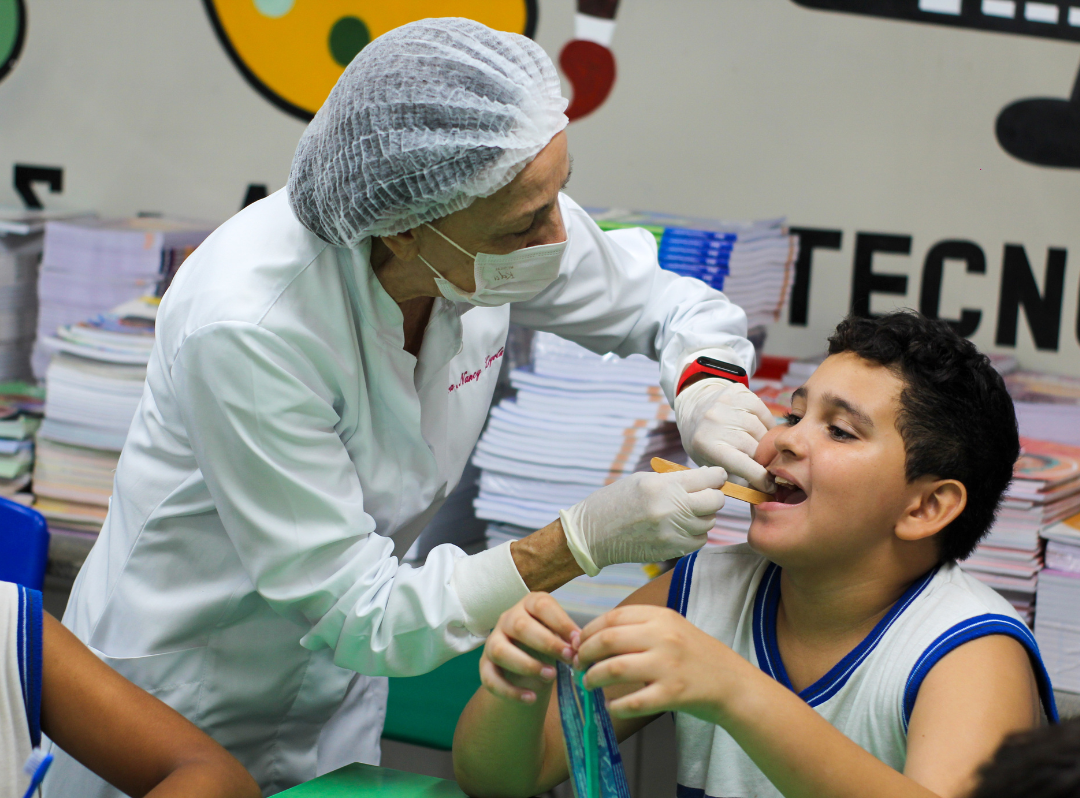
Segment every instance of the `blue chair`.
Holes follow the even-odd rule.
[[[0,497],[0,581],[13,582],[39,591],[43,588],[50,538],[45,518],[37,511],[13,501]]]

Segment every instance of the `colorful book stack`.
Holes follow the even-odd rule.
[[[91,219],[48,222],[45,231],[43,259],[38,287],[40,310],[37,327],[38,339],[32,360],[34,374],[40,378],[44,376],[52,351],[42,345],[43,340],[54,336],[58,328],[85,320],[127,301],[146,295],[160,295],[182,261],[214,228],[208,223],[153,217],[139,217],[107,220]]]
[[[154,321],[158,302],[153,297],[134,300],[84,322],[65,326],[41,342],[45,350],[54,352],[46,373],[45,418],[37,435],[37,457],[34,470],[35,507],[47,518],[55,542],[50,554],[50,572],[58,576],[73,576],[81,565],[104,521],[119,455],[142,394],[148,361],[154,340]]]
[[[1030,625],[1035,617],[1036,588],[1043,563],[1042,534],[1044,530],[1080,511],[1080,448],[1052,442],[1022,438],[1023,453],[1014,470],[1014,477],[990,534],[961,566],[1003,594]]]
[[[1046,374],[1028,371],[1016,371],[1005,378],[1014,401],[1021,433],[1028,437],[1080,446],[1080,378]]]
[[[26,379],[31,376],[30,358],[38,315],[37,285],[43,246],[43,232],[47,221],[64,219],[84,215],[67,212],[30,211],[21,209],[0,209],[0,380]]]
[[[798,254],[798,237],[789,233],[783,219],[748,222],[732,222],[605,209],[591,209],[590,213],[602,229],[608,230],[629,227],[644,227],[656,237],[661,268],[700,279],[725,293],[731,300],[746,311],[751,332],[759,333],[767,325],[779,320],[788,300],[794,275],[794,264]]]
[[[1076,611],[1080,606],[1080,514],[1042,530],[1046,539],[1045,568],[1040,574],[1037,595],[1038,611],[1035,626],[1035,635],[1055,688],[1080,693],[1080,617]]]
[[[32,496],[25,490],[30,482],[34,451],[33,436],[40,424],[43,407],[43,390],[23,382],[0,383],[0,496],[26,504],[32,503]]]
[[[474,503],[477,517],[490,522],[487,533],[489,545],[521,537],[558,519],[559,510],[573,505],[601,487],[638,470],[649,470],[649,460],[654,456],[685,462],[673,412],[659,387],[659,364],[640,356],[624,358],[597,355],[551,334],[537,333],[533,341],[532,366],[513,370],[510,383],[517,389],[516,398],[505,399],[494,409],[472,461],[481,470],[480,491]],[[607,568],[593,579],[582,577],[555,593],[578,618],[588,618],[607,610],[651,577],[640,565]]]

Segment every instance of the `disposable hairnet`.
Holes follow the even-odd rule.
[[[307,228],[331,244],[353,247],[366,237],[399,233],[469,206],[474,199],[491,195],[511,181],[567,123],[559,80],[552,62],[540,46],[524,36],[496,31],[470,19],[440,18],[412,22],[376,38],[353,59],[302,136],[294,156],[287,191],[293,211]]]

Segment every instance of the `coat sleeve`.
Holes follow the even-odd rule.
[[[659,268],[655,238],[645,229],[635,228],[605,232],[570,197],[559,196],[569,242],[557,280],[534,299],[511,305],[511,321],[532,329],[555,333],[598,353],[613,352],[623,357],[638,352],[661,362],[661,385],[670,402],[674,399],[675,381],[696,352],[713,349],[713,356],[734,360],[751,372],[754,365],[754,348],[747,338],[746,314],[717,290],[696,279],[677,275]]]
[[[453,546],[438,546],[421,569],[399,564],[392,554],[394,541],[375,533],[375,521],[365,510],[361,481],[335,426],[339,420],[333,395],[309,360],[279,336],[252,323],[220,322],[196,330],[183,342],[170,371],[191,447],[225,529],[256,591],[275,611],[307,629],[300,642],[309,649],[332,648],[336,665],[370,675],[416,675],[479,645],[498,614],[526,593],[508,550],[494,549],[469,557]],[[468,582],[468,589],[457,590],[456,582]]]

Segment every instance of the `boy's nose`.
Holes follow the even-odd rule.
[[[774,427],[765,434],[759,442],[754,457],[755,461],[764,466],[766,466],[771,463],[778,453],[778,449],[776,442],[781,433],[787,429],[786,425],[781,424]]]

